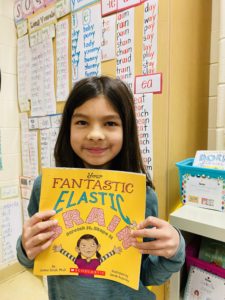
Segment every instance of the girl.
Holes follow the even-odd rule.
[[[76,83],[65,105],[60,129],[55,148],[56,167],[85,168],[100,168],[141,173],[145,173],[139,146],[133,96],[128,87],[120,80],[104,76],[83,79]],[[152,181],[146,173],[147,192],[146,197],[146,219],[137,226],[137,230],[133,230],[133,244],[142,254],[142,260],[139,290],[134,290],[121,284],[108,280],[96,278],[85,278],[78,276],[48,276],[48,287],[49,299],[53,300],[66,299],[94,299],[98,300],[105,299],[121,299],[150,300],[155,299],[154,294],[147,289],[147,285],[160,285],[170,278],[173,273],[179,271],[184,261],[185,245],[182,235],[166,221],[157,218],[157,197],[154,191]],[[50,228],[57,222],[49,219],[56,213],[52,211],[38,212],[41,184],[40,175],[35,181],[28,209],[31,218],[25,223],[22,234],[17,243],[17,253],[19,261],[26,267],[33,267],[33,260],[39,253],[51,245],[53,241],[52,237],[54,233]],[[143,242],[137,242],[136,237],[144,238]]]
[[[123,248],[119,247],[114,247],[112,251],[109,252],[103,256],[99,253],[100,245],[96,237],[92,235],[88,234],[84,234],[86,235],[81,236],[77,242],[76,251],[77,251],[79,256],[75,257],[68,252],[64,249],[63,249],[61,245],[55,245],[54,244],[53,249],[55,252],[59,252],[74,262],[78,267],[81,271],[78,275],[85,277],[94,277],[94,272],[85,272],[88,270],[96,270],[99,265],[107,259],[112,256],[121,252]]]

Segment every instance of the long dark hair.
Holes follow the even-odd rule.
[[[81,241],[82,240],[94,240],[94,241],[98,247],[99,245],[99,243],[96,237],[90,234],[86,234],[82,236],[81,236],[77,242],[77,247],[79,248]],[[96,252],[96,256],[99,260],[101,258],[101,254],[97,251]],[[81,258],[81,254],[79,253],[77,257],[78,259]]]
[[[120,116],[123,127],[123,145],[121,151],[114,159],[111,164],[111,169],[114,170],[142,173],[146,174],[146,179],[147,185],[153,187],[152,182],[144,167],[141,155],[138,137],[136,120],[133,95],[128,86],[123,81],[106,76],[102,76],[98,77],[91,77],[80,80],[74,86],[69,96],[64,108],[61,125],[56,143],[54,152],[56,164],[57,167],[71,167],[84,168],[83,163],[73,150],[70,143],[70,133],[71,119],[75,109],[91,99],[103,95],[111,103]]]

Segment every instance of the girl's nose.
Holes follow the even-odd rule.
[[[102,128],[100,128],[96,126],[97,127],[93,127],[88,134],[87,137],[90,140],[101,140],[105,139],[105,136],[103,130],[100,129]]]

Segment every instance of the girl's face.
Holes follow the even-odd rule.
[[[80,244],[78,248],[77,246],[77,251],[83,256],[87,258],[90,258],[94,256],[101,246],[97,245],[93,239],[82,239],[80,242]]]
[[[106,169],[110,167],[110,162],[115,158],[122,148],[123,140],[123,132],[122,121],[118,113],[107,99],[103,96],[98,96],[87,101],[82,105],[75,109],[71,121],[71,127],[70,142],[73,150],[82,160],[86,168],[102,168]]]

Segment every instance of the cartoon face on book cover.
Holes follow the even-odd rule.
[[[58,220],[58,224],[51,229],[55,232],[53,238],[53,242],[51,246],[36,257],[34,267],[34,274],[39,275],[72,275],[77,276],[108,279],[116,281],[135,289],[138,289],[141,263],[141,254],[132,246],[130,233],[132,229],[145,218],[146,187],[146,180],[145,175],[125,172],[106,170],[73,169],[55,168],[45,168],[42,173],[42,181],[40,205],[39,211],[55,209],[56,215],[52,218]]]

